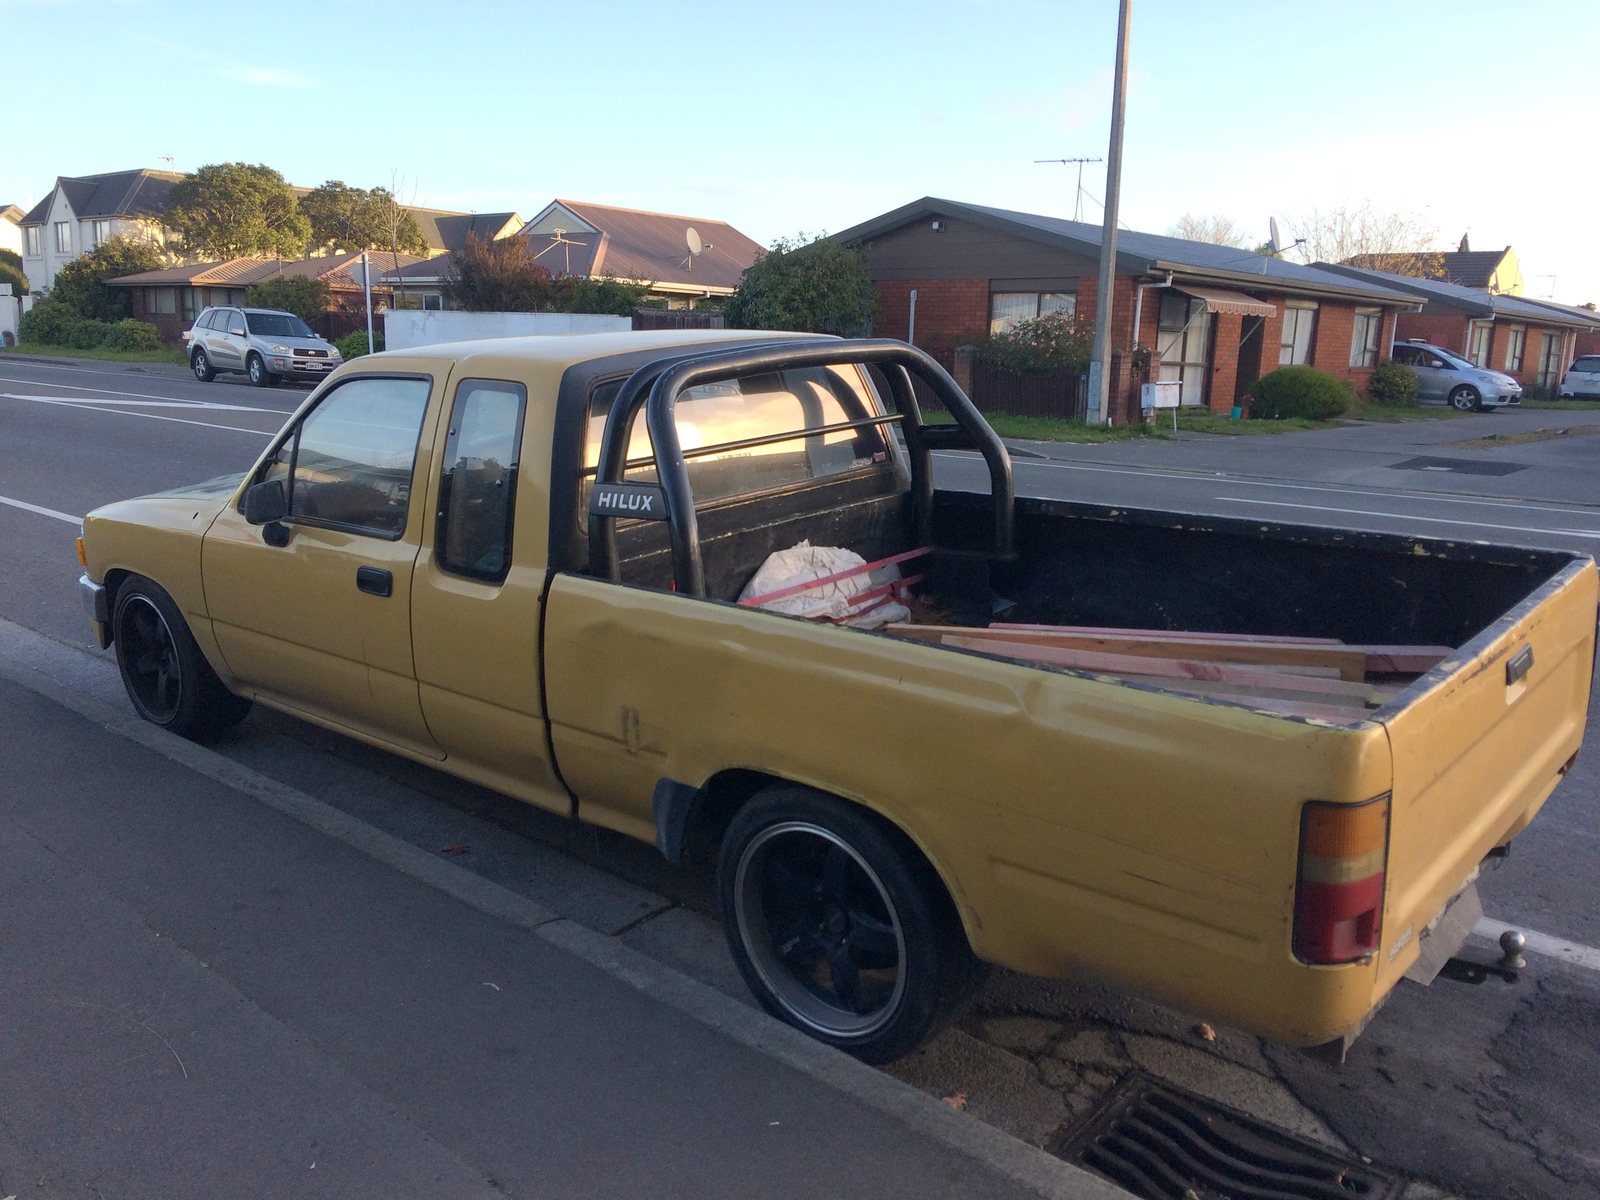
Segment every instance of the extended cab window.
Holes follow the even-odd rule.
[[[416,449],[432,383],[422,378],[353,378],[329,393],[285,441],[261,479],[284,478],[288,491],[290,519],[331,525],[394,539],[405,530]]]
[[[442,570],[497,584],[505,579],[510,563],[516,481],[526,390],[520,383],[466,379],[457,390],[446,441],[436,531],[436,549]]]
[[[881,415],[882,407],[855,366],[809,368],[750,376],[726,382],[703,385],[685,391],[675,406],[676,424],[696,502],[704,502],[867,469],[893,470],[881,426],[810,435],[805,431]],[[620,383],[598,387],[591,400],[585,466],[596,467],[610,405]],[[630,435],[628,480],[652,481],[656,478],[650,441],[641,409]],[[736,444],[791,431],[794,438],[755,446]]]

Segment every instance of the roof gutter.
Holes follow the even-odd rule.
[[[1333,297],[1420,311],[1423,302],[1405,293],[1387,289],[1370,290],[1357,287],[1341,287],[1252,273],[1240,273],[1169,263],[1156,263],[1155,268],[1199,280],[1217,280],[1245,290],[1271,290],[1300,295]]]

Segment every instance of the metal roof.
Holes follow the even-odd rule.
[[[1336,275],[1326,270],[1236,248],[1129,230],[1118,230],[1117,271],[1118,275],[1164,273],[1228,283],[1240,287],[1357,299],[1375,303],[1413,305],[1412,295],[1380,284]],[[954,218],[1089,257],[1100,254],[1101,225],[935,198],[926,197],[834,235],[856,245],[919,219],[936,216]]]
[[[108,284],[116,286],[153,286],[176,285],[205,286],[247,286],[277,277],[306,277],[320,280],[336,290],[360,289],[348,273],[348,266],[360,257],[360,253],[342,253],[334,255],[284,261],[251,257],[242,257],[221,262],[190,264],[154,270],[108,280]],[[409,254],[394,255],[386,251],[373,251],[371,261],[375,272],[399,268],[422,261]]]
[[[1600,327],[1600,314],[1544,301],[1536,301],[1501,293],[1493,293],[1456,283],[1395,274],[1340,264],[1318,263],[1318,267],[1327,271],[1407,292],[1428,304],[1458,310],[1474,317],[1503,317],[1565,327],[1584,328]]]
[[[550,234],[525,234],[536,261],[556,273],[646,281],[675,290],[727,292],[735,288],[764,248],[726,222],[709,218],[651,212],[559,199],[528,224],[535,225],[556,204],[600,233],[557,238]],[[699,234],[704,250],[699,255],[689,256],[686,234],[691,227]]]

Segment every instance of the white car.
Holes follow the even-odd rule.
[[[1576,358],[1565,374],[1558,388],[1558,398],[1600,397],[1600,355],[1587,355]]]
[[[1424,403],[1442,402],[1459,411],[1477,411],[1521,404],[1522,388],[1516,379],[1506,374],[1478,367],[1469,360],[1437,345],[1414,341],[1395,343],[1392,353],[1393,361],[1411,369],[1418,378],[1418,401]]]

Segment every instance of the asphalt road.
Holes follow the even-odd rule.
[[[1274,1079],[1358,1151],[1471,1196],[1591,1196],[1600,1186],[1600,1120],[1590,1114],[1594,1078],[1600,1078],[1600,974],[1538,958],[1522,984],[1405,989],[1382,1011],[1342,1073],[1290,1055],[1241,1051],[1240,1061]],[[1447,446],[1492,434],[1600,423],[1600,413],[1527,412],[1322,434],[1200,439],[1078,447],[1015,444],[1017,490],[1025,494],[1595,552],[1600,543],[1600,509],[1591,484],[1600,465],[1600,437],[1565,436],[1490,448]],[[255,389],[230,379],[206,386],[162,367],[133,372],[115,364],[50,365],[0,361],[0,617],[72,646],[89,649],[76,595],[72,545],[77,517],[103,502],[243,469],[305,396],[303,390]],[[584,892],[596,926],[626,930],[664,896],[689,914],[709,909],[705,880],[666,867],[648,849],[591,833],[579,838],[490,795],[271,714],[257,714],[228,754],[434,848],[469,820],[474,845],[495,842],[480,868],[531,894],[580,858],[604,867],[616,884]],[[1585,946],[1600,946],[1599,776],[1591,749],[1482,889],[1490,916]],[[994,1045],[984,1021],[1009,1009],[1114,1030],[1124,1039],[1154,1033],[1180,1040],[1185,1027],[1149,1006],[1087,991],[1056,1003],[1008,982],[989,993],[965,1031]],[[963,456],[940,456],[943,485],[977,488],[981,474]],[[1461,466],[1400,466],[1420,456]]]

